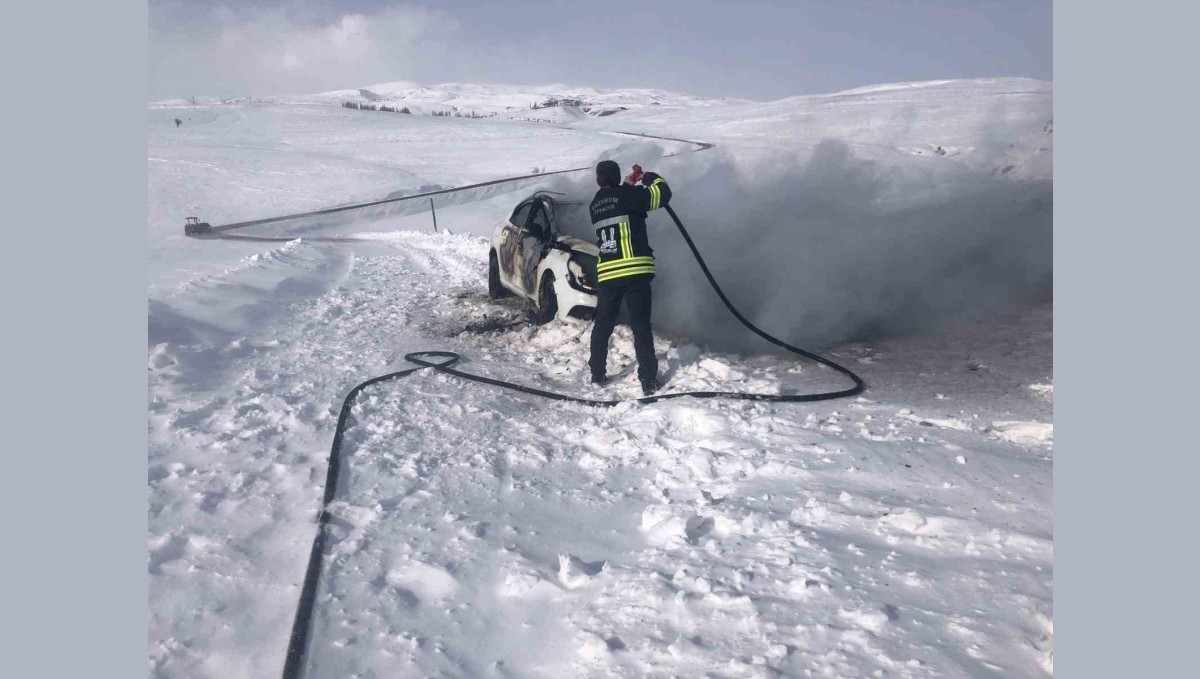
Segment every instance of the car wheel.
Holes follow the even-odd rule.
[[[500,280],[500,276],[496,254],[493,250],[489,255],[488,288],[489,297],[494,300],[503,298],[509,296],[509,291],[504,288]]]
[[[537,312],[534,318],[538,324],[547,324],[556,318],[558,310],[558,306],[557,299],[554,288],[554,278],[552,274],[547,273],[543,279],[539,290],[538,299]]]

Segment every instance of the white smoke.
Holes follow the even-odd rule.
[[[760,327],[788,341],[819,349],[840,342],[913,332],[960,318],[977,318],[1004,311],[1031,295],[1048,291],[1052,285],[1052,181],[1009,179],[955,163],[924,160],[888,163],[859,158],[842,141],[828,140],[817,145],[809,157],[787,154],[742,164],[718,150],[648,163],[644,169],[662,172],[674,190],[672,204],[731,301]],[[766,346],[735,323],[709,286],[665,211],[658,211],[649,218],[650,239],[658,262],[654,306],[655,330],[730,349],[765,350]],[[574,193],[592,195],[591,178],[559,183]]]

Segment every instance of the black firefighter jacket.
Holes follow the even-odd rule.
[[[590,205],[590,214],[597,236],[600,253],[597,268],[597,279],[600,284],[635,277],[652,277],[655,272],[653,252],[649,245],[646,230],[646,214],[669,203],[671,191],[664,179],[654,172],[645,172],[641,178],[642,186],[624,184],[599,189]]]

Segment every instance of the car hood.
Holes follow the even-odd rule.
[[[558,242],[568,247],[573,251],[594,256],[599,256],[599,249],[595,244],[572,236],[565,236],[561,235],[556,238]]]

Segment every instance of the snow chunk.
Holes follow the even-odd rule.
[[[418,601],[424,600],[433,601],[444,599],[453,593],[458,587],[457,581],[451,574],[439,567],[419,561],[413,561],[388,571],[385,577],[387,584],[395,588],[404,589],[409,591],[416,596]]]
[[[718,360],[711,358],[705,358],[699,361],[698,366],[711,374],[716,378],[725,381],[740,381],[746,378],[745,374]]]
[[[790,512],[789,519],[794,523],[804,525],[810,525],[814,526],[823,524],[829,518],[829,511],[826,505],[820,501],[810,497],[803,508],[799,508]]]
[[[1048,398],[1052,398],[1054,389],[1052,383],[1039,383],[1028,385],[1028,388]]]
[[[605,639],[593,634],[588,634],[580,643],[580,654],[586,661],[593,662],[599,661],[609,654],[609,643]]]
[[[961,420],[954,418],[945,418],[925,417],[919,416],[905,408],[896,414],[898,417],[924,426],[933,426],[948,429],[963,431],[971,431],[971,426]]]
[[[1053,440],[1053,423],[1047,423],[1012,421],[998,421],[991,424],[991,431],[1007,441],[1021,445],[1051,445]]]
[[[652,542],[660,544],[684,540],[686,535],[687,523],[684,517],[676,515],[673,509],[667,505],[657,504],[647,506],[643,511],[641,519],[641,529],[647,534],[647,538]]]
[[[906,508],[886,515],[880,518],[880,523],[890,526],[909,533],[917,533],[927,522],[925,517],[919,512],[910,508]]]
[[[567,554],[560,554],[558,557],[559,561],[558,578],[561,584],[567,589],[575,589],[585,584],[594,576],[602,572],[607,565],[607,561],[586,562],[576,556]]]
[[[542,579],[537,573],[526,567],[518,567],[506,573],[503,585],[500,591],[504,596],[517,597],[530,597],[553,596],[562,591],[552,583]]]
[[[881,632],[889,619],[888,613],[883,610],[873,609],[866,609],[852,610],[840,609],[838,615],[849,623],[875,634],[877,634]]]

